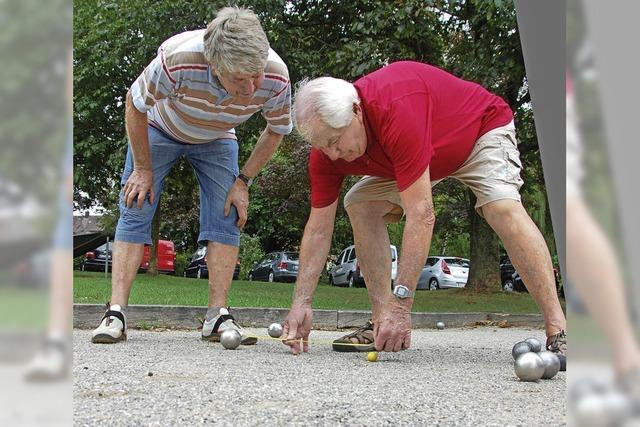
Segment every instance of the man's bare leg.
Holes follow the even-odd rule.
[[[92,342],[98,344],[113,344],[127,339],[126,332],[126,321],[123,309],[127,307],[131,288],[141,262],[144,251],[144,245],[124,242],[120,241],[116,241],[113,246],[112,283],[111,306],[105,315],[100,324],[93,332],[92,337]]]
[[[392,210],[394,205],[386,201],[352,203],[347,209],[354,235],[354,240],[358,262],[367,286],[368,292],[372,307],[372,314],[374,323],[382,308],[391,293],[391,265],[390,242],[384,216]]]
[[[132,285],[135,278],[144,254],[144,245],[119,241],[115,241],[113,246],[112,283],[111,305],[119,305],[123,308],[128,306],[129,297]]]
[[[566,330],[566,320],[557,295],[551,259],[545,240],[535,224],[528,215],[522,204],[516,201],[506,199],[489,203],[482,207],[482,212],[488,223],[501,239],[512,262],[541,311],[544,319],[547,337],[554,335],[562,330]]]
[[[238,247],[214,242],[209,242],[207,246],[207,256],[206,260],[209,273],[209,293],[208,308],[216,307],[219,308],[227,306],[228,292],[230,288],[238,254]]]
[[[202,330],[202,339],[210,341],[217,341],[220,334],[227,329],[233,329],[239,332],[242,337],[241,345],[251,345],[256,344],[258,338],[251,336],[246,336],[242,328],[230,317],[225,321],[223,315],[230,316],[226,308],[228,299],[228,294],[231,284],[238,254],[238,247],[231,245],[227,245],[213,242],[209,242],[207,248],[207,264],[209,272],[209,295],[208,308]]]

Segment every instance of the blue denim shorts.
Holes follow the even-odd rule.
[[[127,208],[124,203],[124,190],[120,190],[120,216],[116,230],[115,240],[132,243],[151,244],[151,223],[161,195],[165,179],[173,166],[183,156],[187,159],[193,168],[200,186],[200,224],[199,243],[205,245],[209,241],[230,245],[239,246],[240,231],[236,224],[239,217],[233,204],[228,216],[224,216],[224,206],[228,192],[238,174],[238,142],[233,139],[221,139],[203,144],[186,144],[175,140],[149,125],[148,132],[152,159],[153,175],[154,203],[150,204],[148,195],[140,210],[134,201],[132,208]],[[134,164],[130,146],[126,158],[126,162],[121,181],[122,188],[131,174]]]

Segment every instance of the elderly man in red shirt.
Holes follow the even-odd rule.
[[[415,62],[396,62],[352,83],[329,77],[318,78],[302,84],[297,92],[294,105],[296,126],[300,134],[313,146],[309,161],[312,207],[302,240],[296,292],[284,328],[284,335],[294,354],[308,350],[307,340],[312,326],[311,300],[329,250],[341,185],[346,175],[363,175],[344,197],[344,205],[352,225],[358,258],[372,304],[372,321],[341,341],[370,345],[357,347],[334,343],[334,350],[345,351],[349,349],[396,351],[409,348],[411,340],[410,313],[417,281],[428,254],[435,220],[431,186],[448,177],[455,178],[473,190],[477,198],[476,208],[501,238],[512,261],[541,310],[545,323],[548,349],[563,356],[566,349],[566,321],[557,296],[550,254],[543,237],[523,207],[519,196],[521,166],[511,110],[504,100],[474,83],[463,80],[435,67]],[[393,292],[389,285],[391,261],[386,223],[400,220],[404,214],[406,218],[398,271]]]

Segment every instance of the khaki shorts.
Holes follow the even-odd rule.
[[[465,162],[458,170],[448,177],[456,179],[472,190],[477,199],[475,206],[476,211],[482,216],[481,207],[491,202],[504,199],[521,200],[519,191],[523,183],[520,174],[522,166],[519,156],[514,124],[512,122],[507,125],[493,130],[481,136],[477,141],[471,153]],[[349,190],[344,199],[345,208],[354,203],[374,201],[388,201],[395,205],[391,212],[384,217],[387,222],[397,222],[402,218],[404,211],[398,189],[395,181],[384,178],[369,176],[364,176]],[[432,187],[443,180],[431,181]]]

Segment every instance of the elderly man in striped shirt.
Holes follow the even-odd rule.
[[[151,244],[151,222],[159,200],[165,178],[178,159],[184,156],[192,165],[200,185],[200,226],[199,243],[207,245],[207,264],[209,271],[209,302],[202,333],[203,340],[217,341],[225,329],[236,329],[243,335],[242,344],[255,344],[257,339],[245,336],[225,307],[238,252],[240,230],[247,221],[248,189],[253,179],[272,156],[283,136],[291,132],[290,103],[291,89],[287,67],[272,49],[256,15],[251,10],[228,7],[221,10],[205,30],[188,31],[171,37],[159,47],[157,55],[132,85],[126,96],[125,125],[130,142],[121,183],[119,220],[116,231],[114,248],[111,304],[91,338],[93,343],[115,343],[126,339],[126,323],[124,311],[127,305],[131,287],[142,258],[144,245]],[[260,110],[267,124],[242,170],[238,166],[238,142],[233,129]]]

